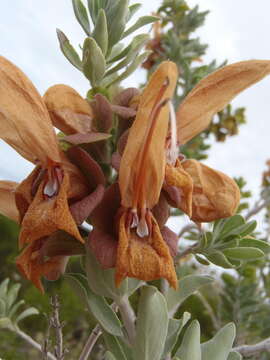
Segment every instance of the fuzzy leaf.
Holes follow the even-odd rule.
[[[122,39],[126,37],[131,34],[138,29],[148,24],[150,24],[159,20],[160,18],[156,16],[143,16],[138,19],[134,25],[133,25],[123,33]]]
[[[105,56],[108,48],[108,32],[106,15],[104,10],[100,8],[94,30],[92,35],[101,49]]]
[[[160,360],[164,349],[168,327],[169,318],[166,301],[163,295],[155,288],[151,286],[145,286],[142,291],[139,303],[136,327],[136,337],[133,352],[134,360]]]
[[[16,325],[19,321],[21,321],[26,318],[33,315],[38,315],[39,313],[39,312],[36,308],[32,307],[29,308],[25,310],[21,313],[20,314],[16,319],[15,321]]]
[[[61,30],[57,29],[57,35],[62,52],[69,62],[79,70],[82,71],[82,62],[79,56],[76,51],[70,43],[68,39],[64,33]]]
[[[181,360],[201,360],[200,334],[200,326],[198,321],[194,320],[187,329],[180,347],[176,352],[176,356],[180,357]]]
[[[87,36],[88,35],[89,37],[90,33],[90,24],[86,8],[85,7],[81,0],[72,0],[73,7],[74,13],[78,21],[84,30]]]
[[[88,38],[85,39],[83,47],[83,70],[84,74],[90,81],[93,87],[98,85],[102,79],[105,73],[106,64],[104,56],[101,49],[93,38]]]
[[[235,326],[233,323],[229,323],[221,329],[218,332],[212,339],[206,342],[201,345],[202,355],[202,360],[227,360],[229,354],[232,349],[233,342],[235,337],[236,329],[235,331]]]
[[[105,355],[105,360],[116,360],[116,359],[112,353],[108,351],[107,350],[105,354],[104,357]]]
[[[173,314],[182,303],[191,295],[198,290],[202,286],[211,283],[214,279],[208,276],[190,275],[189,275],[179,280],[178,285],[178,290],[176,291],[172,289],[169,289],[168,294],[167,292],[166,298],[168,305],[169,312]]]
[[[116,337],[104,332],[103,335],[104,341],[105,339],[106,348],[114,355],[117,360],[127,360],[127,359],[123,350],[120,343]]]
[[[248,247],[238,247],[236,248],[228,248],[224,250],[223,251],[224,255],[230,258],[237,260],[245,260],[247,261],[259,259],[265,257],[264,252],[256,248]]]

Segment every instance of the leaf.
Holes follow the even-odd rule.
[[[210,265],[209,261],[208,261],[199,255],[197,254],[195,254],[195,257],[197,261],[201,264],[206,266]]]
[[[109,46],[109,48],[112,48],[121,38],[125,28],[128,11],[128,0],[122,0],[114,3],[117,4],[112,8],[110,12],[106,12],[108,23]]]
[[[115,313],[112,309],[107,302],[104,297],[96,295],[87,285],[87,279],[80,274],[70,274],[65,276],[78,296],[79,296],[88,307],[90,311],[99,324],[109,333],[116,336],[122,336],[122,325],[120,321]]]
[[[164,349],[168,327],[169,318],[166,301],[163,295],[155,288],[151,286],[144,286],[142,290],[139,302],[137,322],[136,325],[136,335],[133,353],[134,360],[160,360]]]
[[[79,56],[76,51],[70,43],[68,39],[64,33],[61,30],[57,29],[57,35],[62,52],[69,62],[79,70],[82,71],[82,62]]]
[[[224,108],[229,103],[240,93],[248,87],[264,78],[270,71],[270,61],[264,60],[251,60],[239,62],[225,66],[215,71],[200,81],[186,97],[179,107],[177,112],[178,126],[178,138],[180,145],[184,144],[208,127],[213,116],[215,114]]]
[[[208,276],[192,275],[188,275],[181,279],[178,283],[178,290],[176,291],[172,289],[169,289],[166,298],[170,314],[173,314],[182,303],[191,295],[204,285],[211,283],[214,279]]]
[[[90,24],[86,8],[85,7],[81,0],[72,0],[73,7],[74,13],[78,21],[84,30],[87,36],[89,36],[91,31],[90,30]]]
[[[228,236],[227,234],[233,229],[237,228],[245,224],[245,222],[244,218],[240,215],[235,215],[227,219],[225,219],[219,220],[215,222],[213,234],[215,238],[222,239]]]
[[[4,316],[5,314],[6,316],[6,304],[4,300],[0,298],[0,318]]]
[[[106,64],[105,59],[100,48],[94,39],[89,37],[85,39],[83,47],[83,72],[85,76],[89,79],[93,87],[98,85],[102,79],[105,73]]]
[[[230,352],[228,357],[227,360],[242,360],[243,358],[241,354],[237,352],[233,351],[234,352]]]
[[[104,10],[100,8],[94,30],[92,35],[101,49],[105,56],[108,48],[108,32],[106,15]]]
[[[15,320],[14,322],[17,324],[20,320],[21,321],[27,317],[34,315],[38,315],[39,313],[39,312],[36,308],[32,307],[29,308],[25,310],[21,313],[20,314]]]
[[[168,331],[166,340],[165,344],[162,358],[163,358],[167,357],[165,356],[170,353],[174,347],[177,341],[179,335],[181,331],[188,321],[190,320],[191,314],[187,312],[185,312],[180,320],[176,319],[170,319],[169,322]]]
[[[235,228],[234,228],[230,231],[226,233],[226,237],[234,236],[235,235],[239,235],[243,237],[247,235],[248,235],[254,231],[257,225],[257,222],[254,220]],[[221,237],[224,238],[224,236]]]
[[[232,349],[232,347],[236,332],[235,326],[233,323],[229,323],[221,329],[218,332],[212,339],[206,342],[201,345],[202,355],[202,360],[227,360],[229,354]]]
[[[0,285],[0,298],[6,299],[4,298],[6,298],[9,281],[9,278],[6,278],[5,281],[4,279]]]
[[[12,323],[9,318],[5,317],[3,318],[1,318],[0,321],[0,329],[12,329],[13,327]]]
[[[128,29],[124,32],[121,39],[125,38],[126,37],[141,27],[142,27],[148,24],[158,21],[160,18],[156,16],[143,16],[138,19],[134,25],[133,25]]]
[[[253,238],[244,238],[239,241],[239,246],[242,247],[248,247],[257,248],[264,252],[265,253],[269,253],[270,251],[270,244],[265,241],[258,240]]]
[[[239,247],[235,248],[230,248],[223,250],[224,255],[230,258],[237,260],[245,260],[247,261],[259,259],[264,257],[265,256],[263,252],[264,251],[258,250],[260,249],[249,247]]]
[[[106,351],[105,355],[103,356],[105,356],[105,360],[117,360],[113,355],[111,352],[107,351]]]
[[[140,8],[141,8],[142,4],[138,3],[136,3],[129,6],[129,11],[127,21],[127,23]]]
[[[20,284],[13,284],[8,291],[6,298],[7,310],[8,312],[9,310],[17,298],[19,290],[20,290],[21,286]]]
[[[102,269],[100,265],[91,251],[87,246],[86,267],[87,277],[89,285],[92,291],[97,294],[103,296],[113,299],[118,303],[124,295],[129,296],[140,286],[141,286],[142,282],[136,279],[129,278],[124,280],[119,288],[116,288],[115,283],[115,270],[111,269],[106,270]]]
[[[25,301],[23,300],[18,301],[16,304],[15,303],[12,307],[9,312],[9,314],[8,314],[10,319],[13,320],[13,316],[16,316],[16,313],[19,307],[25,303]]]
[[[187,329],[180,347],[177,351],[176,356],[180,357],[181,360],[201,360],[201,356],[200,335],[200,326],[198,321],[194,320]],[[209,360],[211,359],[206,359]]]
[[[106,87],[109,87],[116,83],[123,81],[125,79],[137,69],[144,61],[149,55],[152,52],[150,51],[146,51],[140,55],[138,55],[130,65],[126,67],[126,70],[120,74],[117,78],[113,79],[111,82],[107,83],[105,78],[105,83],[104,83]]]
[[[121,346],[117,338],[105,332],[103,334],[104,341],[105,339],[106,348],[114,355],[117,360],[127,360],[127,359]]]
[[[149,40],[149,35],[145,34],[140,34],[133,39],[131,43],[128,47],[129,51],[124,50],[125,53],[126,51],[125,58],[125,59],[109,70],[106,74],[106,76],[108,76],[116,72],[126,66],[132,61],[134,60],[140,50],[144,47],[145,43]],[[120,57],[123,54],[119,54]]]
[[[226,257],[221,251],[215,251],[209,254],[203,254],[206,256],[209,261],[218,266],[222,267],[226,269],[233,268],[234,266]]]

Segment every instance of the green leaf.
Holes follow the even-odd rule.
[[[87,285],[87,279],[83,275],[79,274],[70,274],[65,276],[68,281],[77,294],[83,301],[88,307],[90,311],[96,320],[101,326],[104,329],[109,333],[116,336],[122,336],[122,325],[119,319],[115,313],[109,305],[104,297],[95,294]]]
[[[82,62],[79,56],[71,44],[66,36],[61,30],[57,29],[57,35],[62,52],[69,62],[79,70],[82,71]]]
[[[17,316],[16,315],[16,313],[20,306],[24,304],[26,302],[23,300],[18,301],[16,304],[14,304],[10,310],[8,315],[11,320],[13,320],[13,317]]]
[[[110,9],[106,10],[107,21],[108,25],[109,45],[109,49],[111,49],[121,38],[124,31],[126,25],[126,21],[128,13],[128,6],[129,0],[124,0],[118,1],[114,0],[112,7]]]
[[[94,30],[92,35],[101,49],[105,56],[108,48],[108,32],[106,15],[104,10],[100,8]]]
[[[181,331],[188,321],[190,320],[191,314],[187,312],[185,312],[180,320],[176,319],[170,319],[169,322],[168,331],[166,340],[165,344],[162,358],[164,358],[171,352],[175,345],[177,341],[179,335]]]
[[[8,312],[9,310],[17,298],[19,290],[20,290],[21,286],[20,284],[13,284],[8,291],[6,298],[7,310]]]
[[[201,360],[201,356],[200,335],[200,326],[198,321],[194,319],[186,331],[183,340],[179,349],[177,350],[176,355],[177,356],[181,358],[181,360]]]
[[[214,228],[214,233],[215,237],[219,237],[219,239],[222,239],[228,236],[228,235],[232,230],[241,226],[245,224],[245,222],[244,218],[240,215],[235,215],[227,219],[223,219],[216,222]]]
[[[13,329],[13,325],[9,318],[5,317],[6,318],[1,318],[0,321],[0,329]]]
[[[169,289],[166,295],[166,298],[170,314],[173,314],[182,303],[191,295],[204,285],[211,283],[214,279],[208,276],[193,275],[189,275],[179,280],[178,285],[178,290]]]
[[[259,259],[265,257],[265,254],[260,250],[256,248],[248,247],[239,247],[235,248],[230,248],[223,250],[224,255],[230,258],[237,260],[245,260],[247,261]]]
[[[106,64],[104,56],[102,53],[102,51],[94,39],[89,37],[85,39],[83,47],[83,72],[86,77],[90,80],[92,86],[94,87],[98,86],[102,79],[105,73]]]
[[[81,0],[72,0],[73,7],[74,13],[78,21],[84,30],[87,36],[89,36],[91,31],[90,30],[90,24],[86,8],[85,7]]]
[[[0,298],[0,318],[6,315],[6,304],[4,300]]]
[[[0,298],[6,299],[4,298],[6,298],[9,281],[9,278],[6,278],[5,281],[4,279],[0,285]]]
[[[125,59],[109,70],[106,74],[106,76],[108,76],[116,72],[126,66],[132,61],[133,61],[140,51],[144,46],[149,39],[149,35],[145,34],[141,34],[141,35],[136,36],[128,47],[129,49],[125,55]],[[121,55],[122,54],[118,55],[121,56]]]
[[[208,261],[199,255],[197,254],[195,254],[195,257],[197,261],[201,264],[206,266],[210,265],[209,261]]]
[[[164,297],[155,287],[149,286],[144,286],[142,289],[138,309],[138,314],[136,326],[136,334],[135,343],[133,349],[133,354],[134,360],[160,360],[163,352],[168,328],[169,317],[166,302]]]
[[[110,269],[104,270],[100,265],[88,247],[87,249],[86,262],[86,266],[87,278],[89,286],[93,292],[99,295],[107,297],[113,299],[118,303],[124,295],[129,296],[140,286],[141,286],[142,282],[136,279],[128,278],[124,280],[119,288],[116,288],[115,283],[115,273],[114,269]]]
[[[122,73],[115,79],[112,81],[108,83],[106,83],[106,78],[104,85],[107,87],[109,87],[116,83],[118,83],[124,80],[125,79],[137,69],[144,61],[149,55],[152,52],[150,51],[146,51],[140,55],[138,55],[132,63],[128,66],[127,66],[126,70]]]
[[[210,262],[211,262],[216,265],[227,269],[228,268],[233,268],[234,266],[226,257],[222,252],[218,251],[215,251],[209,254],[204,254]]]
[[[206,342],[201,345],[202,355],[202,360],[227,360],[229,354],[232,349],[232,347],[236,332],[234,323],[229,323],[221,329],[218,332],[210,341]]]
[[[15,320],[15,323],[19,323],[17,322],[21,321],[27,317],[34,315],[40,314],[39,313],[39,312],[36,308],[32,307],[29,308],[25,310],[21,313],[20,314]]]
[[[111,352],[107,351],[106,350],[105,356],[104,354],[105,360],[117,360],[113,355]]]
[[[243,358],[241,354],[237,352],[233,351],[234,352],[230,352],[228,357],[227,360],[242,360]]]
[[[129,11],[128,15],[127,22],[132,18],[137,11],[141,8],[142,4],[138,3],[134,3],[136,4],[131,4],[133,5],[129,6]]]
[[[248,247],[257,248],[261,250],[265,253],[269,253],[270,251],[270,244],[265,241],[258,240],[253,238],[244,238],[240,240],[239,245],[241,247]]]
[[[140,17],[133,26],[132,26],[123,33],[122,39],[129,35],[141,27],[146,26],[144,25],[150,24],[159,20],[159,17],[155,16],[142,16],[144,17]]]
[[[103,334],[104,341],[105,339],[106,348],[114,355],[117,360],[127,360],[127,359],[123,350],[120,344],[120,343],[116,337],[105,332]]]

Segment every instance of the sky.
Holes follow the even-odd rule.
[[[68,63],[59,50],[55,29],[59,28],[66,33],[72,43],[77,46],[84,40],[84,33],[73,16],[71,0],[14,0],[10,2],[6,1],[1,2],[0,23],[0,54],[17,64],[28,76],[33,82],[42,95],[48,87],[57,83],[64,83],[73,87],[83,95],[88,88],[88,84],[79,71],[74,68]],[[209,44],[208,54],[203,59],[206,63],[214,59],[223,62],[226,58],[229,63],[243,60],[256,59],[270,59],[270,43],[268,37],[270,4],[269,0],[260,0],[256,2],[249,0],[187,0],[190,7],[198,4],[201,10],[210,10],[205,25],[197,34],[204,42]],[[226,144],[214,144],[211,150],[209,158],[205,163],[232,176],[244,176],[248,181],[248,187],[254,192],[254,199],[259,194],[261,174],[265,167],[265,162],[270,156],[269,146],[270,114],[269,110],[270,96],[270,76],[239,95],[233,102],[234,107],[243,106],[247,107],[247,114],[248,124],[241,127],[239,136],[230,138]],[[0,141],[0,179],[6,179],[20,181],[29,174],[32,166],[24,160],[5,144]],[[139,15],[146,15],[155,11],[160,4],[161,0],[151,0],[144,3]],[[135,87],[142,79],[143,71],[131,77],[126,85]]]

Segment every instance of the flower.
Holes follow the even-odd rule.
[[[57,256],[47,247],[54,236],[54,249],[57,238],[56,234],[70,238],[76,242],[84,243],[81,236],[71,212],[73,207],[73,215],[82,210],[82,201],[85,214],[93,209],[93,201],[97,203],[103,195],[105,182],[104,175],[100,182],[103,187],[103,191],[99,189],[94,195],[89,194],[90,185],[77,166],[70,162],[64,153],[60,150],[47,107],[30,80],[14,65],[3,57],[0,57],[0,137],[15,149],[22,156],[36,165],[31,174],[20,184],[5,182],[0,182],[0,191],[6,196],[0,200],[1,212],[15,220],[19,220],[21,224],[19,243],[23,249],[16,262],[22,273],[43,292],[40,276],[45,276],[50,279],[56,279],[64,268],[67,261],[66,256],[73,253],[70,241],[66,240],[67,248],[63,245],[61,250],[56,246]],[[65,115],[68,114],[69,124],[76,130],[81,127],[82,119],[91,121],[91,109],[88,103],[72,89]],[[59,121],[60,128],[67,116],[62,116],[63,121]],[[81,158],[83,150],[78,150]],[[90,161],[92,169],[94,160]],[[74,251],[78,251],[76,244]],[[71,155],[75,153],[71,150]],[[7,201],[11,202],[7,206]]]
[[[164,189],[167,192],[168,200],[173,206],[179,208],[189,216],[194,222],[208,222],[227,217],[232,216],[237,209],[240,198],[240,192],[236,183],[226,175],[194,160],[183,160],[175,158],[168,162],[166,166]],[[270,73],[270,61],[259,60],[241,61],[240,62],[226,66],[209,75],[199,82],[187,96],[178,108],[176,116],[177,128],[177,141],[180,146],[186,143],[206,128],[209,124],[214,114],[223,109],[235,96],[248,87],[257,82]]]

